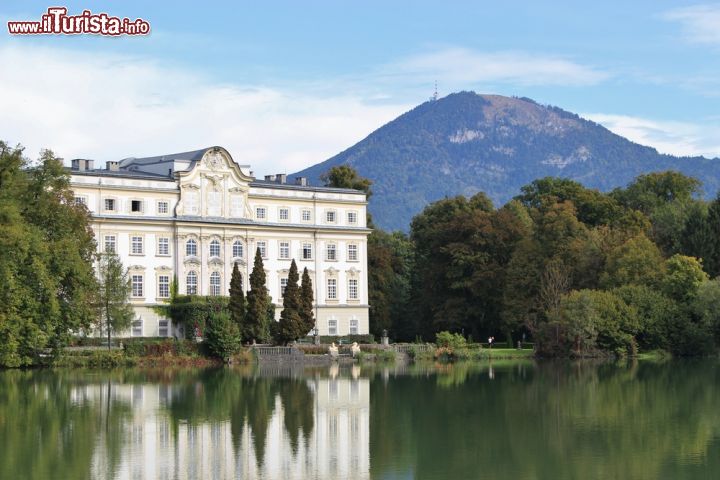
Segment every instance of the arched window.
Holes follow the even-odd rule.
[[[197,256],[197,244],[196,240],[192,239],[189,239],[186,243],[186,256]]]
[[[210,274],[210,295],[215,296],[220,296],[220,275],[217,271]]]
[[[198,279],[197,275],[195,271],[191,271],[187,273],[186,282],[186,294],[191,295],[197,294],[197,287]]]
[[[220,242],[217,240],[211,240],[209,248],[211,257],[219,257],[220,255]]]
[[[244,249],[243,244],[240,240],[236,240],[233,244],[232,249],[233,254],[233,258],[242,258],[244,255]]]

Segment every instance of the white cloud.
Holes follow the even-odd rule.
[[[720,125],[714,124],[702,124],[668,121],[661,121],[631,116],[594,113],[581,115],[604,126],[613,132],[640,144],[656,148],[660,152],[680,156],[691,156],[700,155],[708,157],[720,157]]]
[[[441,80],[444,84],[469,85],[479,82],[500,82],[523,86],[574,86],[593,85],[601,82],[609,77],[607,73],[593,67],[579,64],[563,57],[522,52],[484,52],[461,48],[449,48],[434,52],[412,56],[387,69],[391,76],[411,76]]]
[[[102,162],[130,156],[145,156],[189,150],[214,145],[226,146],[238,163],[251,164],[256,174],[292,172],[324,160],[354,144],[375,129],[408,109],[410,105],[388,104],[367,104],[357,95],[314,95],[288,89],[216,83],[198,74],[164,66],[143,58],[93,54],[15,45],[0,47],[0,99],[0,139],[25,145],[27,156],[35,157],[41,148],[50,148],[64,158],[94,158]]]
[[[684,37],[689,41],[695,43],[720,45],[720,5],[697,5],[695,6],[674,9],[664,13],[662,17],[667,20],[677,22],[681,25]]]

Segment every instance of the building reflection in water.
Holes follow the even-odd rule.
[[[271,369],[249,376],[228,370],[215,372],[202,379],[189,378],[187,382],[123,384],[96,384],[76,387],[73,397],[81,402],[88,401],[102,406],[100,416],[110,418],[119,410],[124,412],[122,420],[112,422],[97,441],[92,466],[93,478],[146,479],[224,479],[229,478],[256,479],[335,479],[340,478],[365,479],[370,477],[369,439],[370,379],[361,377],[359,366],[341,370],[335,365],[328,370],[309,375],[282,368]]]

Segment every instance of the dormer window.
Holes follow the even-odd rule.
[[[134,213],[142,213],[143,211],[143,204],[142,200],[131,200],[131,212]]]

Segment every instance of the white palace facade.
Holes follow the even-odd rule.
[[[105,169],[95,169],[92,160],[76,159],[72,161],[71,184],[76,200],[89,208],[99,252],[116,252],[128,270],[132,285],[131,299],[135,312],[135,319],[127,336],[170,336],[183,334],[169,320],[158,315],[152,307],[168,300],[172,280],[177,277],[179,294],[227,295],[233,265],[238,264],[246,291],[256,249],[260,249],[266,273],[266,285],[276,307],[276,319],[282,308],[282,294],[292,259],[296,261],[299,270],[308,269],[314,286],[316,327],[320,335],[368,334],[367,252],[366,199],[365,193],[355,190],[309,186],[304,178],[296,178],[292,184],[287,183],[285,175],[266,176],[264,181],[256,180],[247,166],[237,164],[223,147],[211,147],[202,150],[148,158],[130,158],[117,162],[108,162]]]

